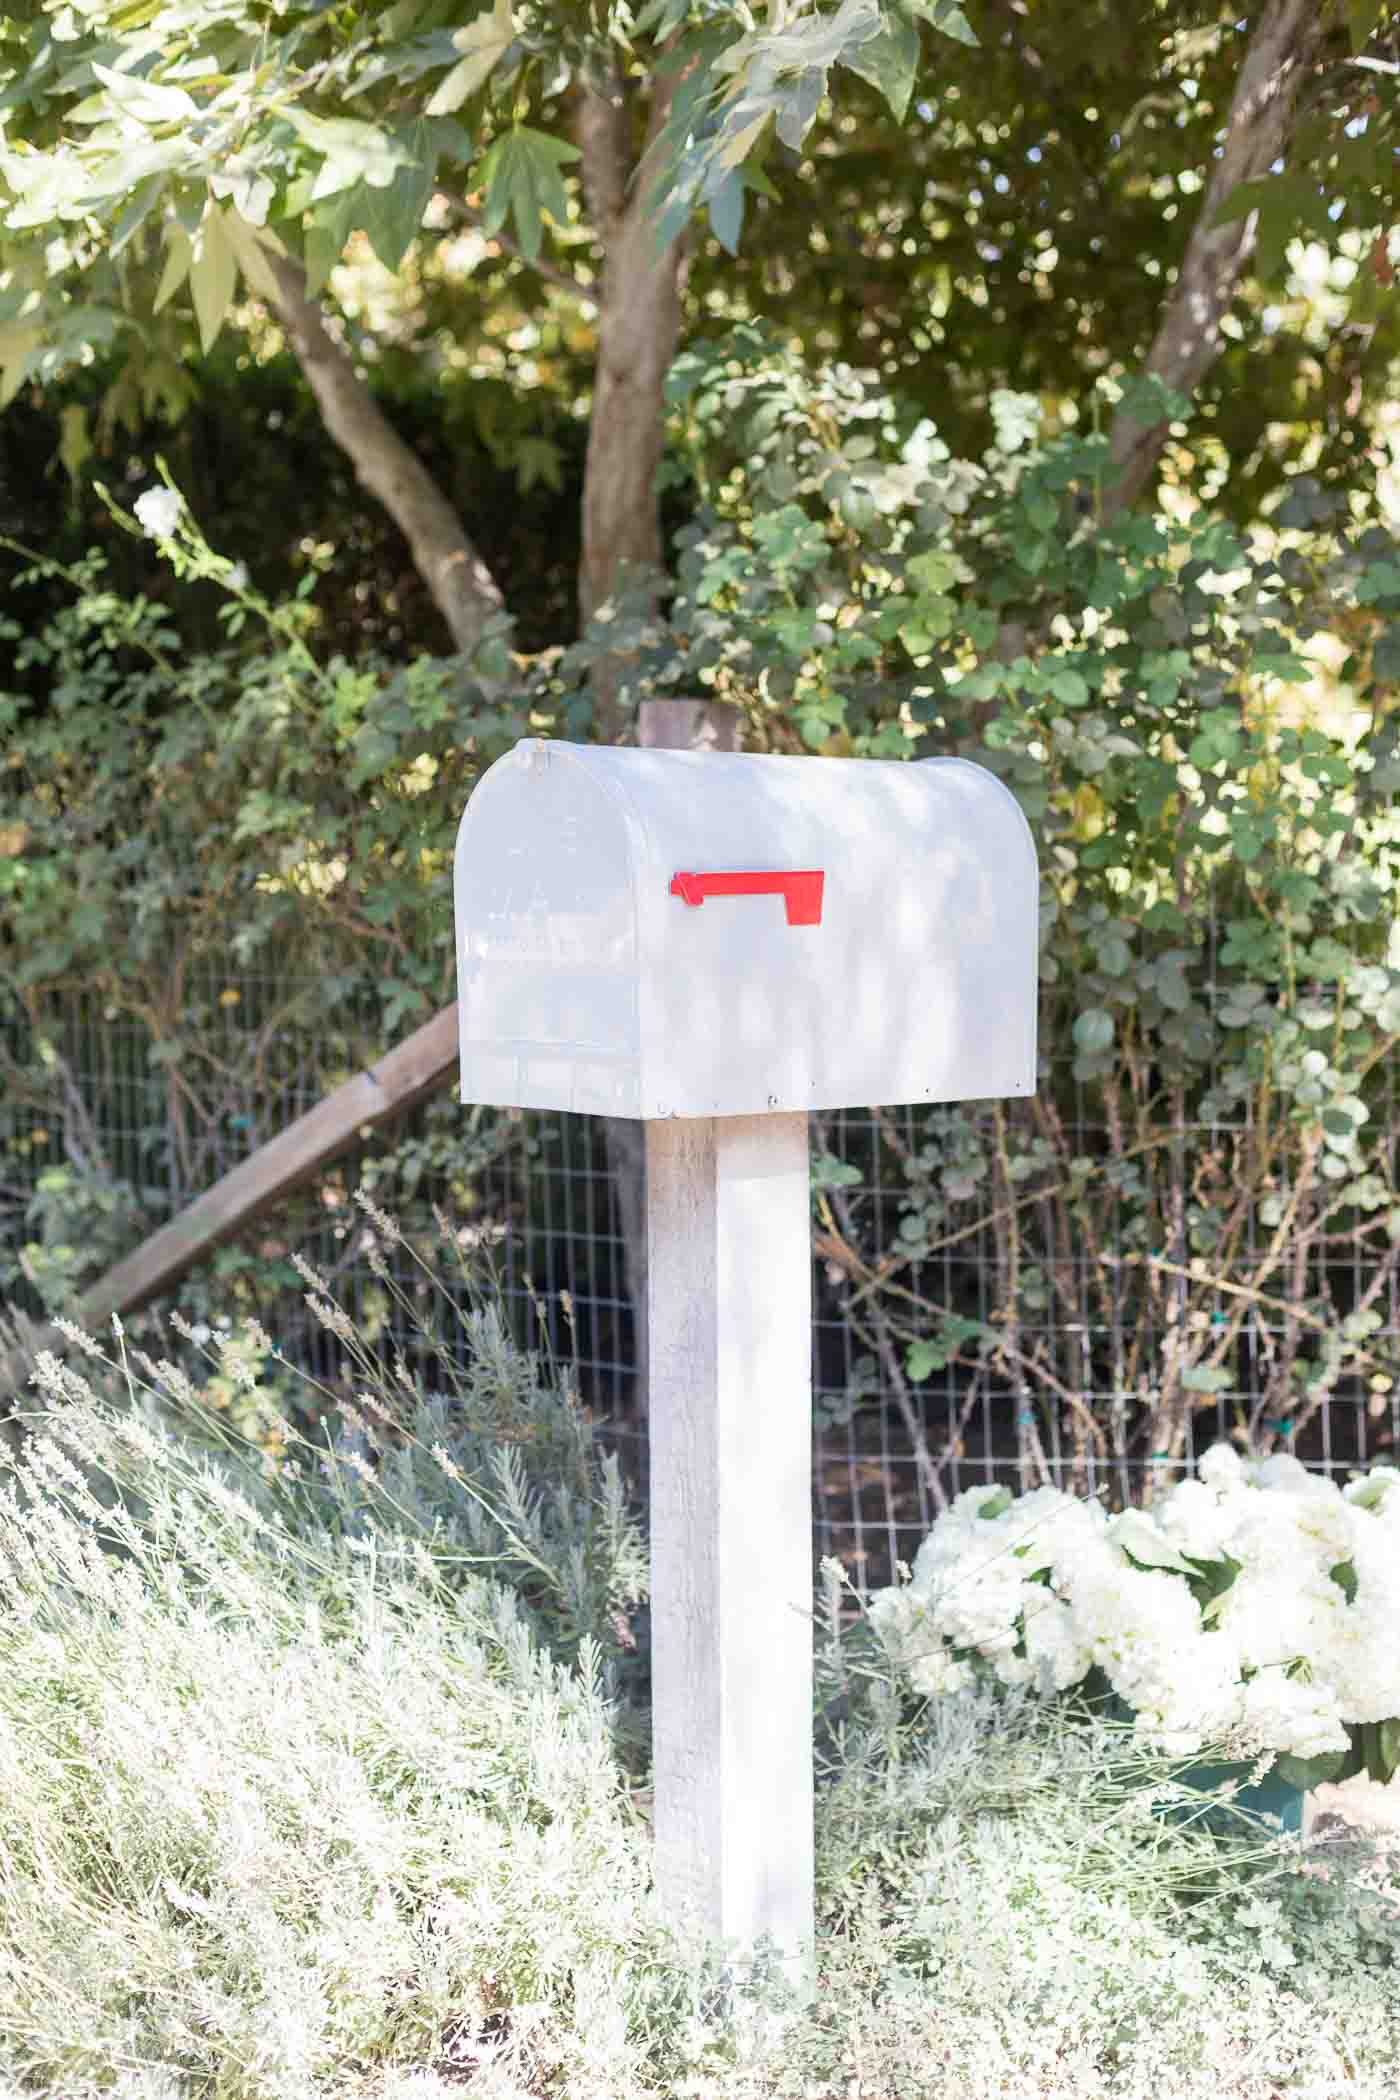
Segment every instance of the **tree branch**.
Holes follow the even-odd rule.
[[[275,284],[274,309],[288,336],[331,435],[350,460],[361,485],[380,502],[405,535],[416,566],[444,618],[458,650],[467,655],[476,648],[489,621],[504,610],[503,596],[487,567],[466,536],[453,509],[415,453],[390,425],[348,356],[327,329],[318,304],[308,298],[304,271],[291,255],[270,253],[267,259]]]
[[[1231,304],[1255,244],[1255,214],[1216,225],[1219,208],[1241,183],[1263,177],[1287,149],[1300,87],[1315,64],[1327,32],[1320,0],[1266,0],[1241,67],[1224,135],[1175,284],[1168,298],[1144,368],[1174,390],[1188,395],[1221,352],[1220,323]],[[1165,421],[1146,427],[1121,411],[1110,430],[1111,458],[1121,471],[1104,492],[1106,518],[1132,505],[1148,479],[1168,434]]]

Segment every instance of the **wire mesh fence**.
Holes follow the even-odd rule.
[[[1190,1119],[1180,1095],[1084,1090],[1059,1066],[1046,1069],[1036,1102],[854,1111],[813,1118],[814,1374],[813,1500],[815,1544],[871,1586],[912,1555],[941,1506],[974,1481],[1059,1485],[1126,1503],[1189,1466],[1206,1444],[1229,1434],[1336,1471],[1394,1458],[1400,1433],[1398,1216],[1341,1214],[1305,1179],[1239,1198],[1251,1114]],[[360,1066],[372,1028],[338,1006],[332,987],[213,977],[186,986],[177,1029],[104,1009],[78,995],[49,1006],[40,1024],[12,1006],[0,1037],[0,1291],[29,1310],[104,1267]],[[492,1267],[521,1336],[571,1366],[582,1398],[643,1489],[647,1442],[628,1249],[603,1126],[593,1118],[463,1109],[448,1090],[339,1162],[214,1257],[177,1294],[188,1317],[255,1313],[283,1349],[334,1390],[341,1373],[330,1338],[307,1313],[293,1252],[324,1272],[362,1332],[395,1342],[395,1311],[364,1259],[365,1222],[352,1197],[362,1180],[405,1225],[408,1244],[386,1249],[394,1284],[410,1299],[426,1290],[410,1247],[436,1233],[435,1213]],[[1382,1111],[1393,1187],[1393,1085],[1386,1077]]]

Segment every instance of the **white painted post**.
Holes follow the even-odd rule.
[[[811,1568],[811,1277],[807,1115],[786,1113],[647,1123],[655,1850],[657,1887],[668,1912],[720,1937],[742,1962],[762,1939],[770,1940],[795,1982],[810,1975],[813,1937],[813,1833]]]

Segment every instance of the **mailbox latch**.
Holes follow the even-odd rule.
[[[761,894],[781,894],[785,901],[788,925],[813,925],[821,923],[824,879],[824,870],[677,872],[670,883],[670,893],[692,906],[700,906],[707,897]]]

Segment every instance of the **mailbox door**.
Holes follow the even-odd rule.
[[[474,791],[459,836],[455,870],[462,1100],[633,1116],[638,1114],[639,1032],[633,845],[626,803],[590,770],[571,763],[566,748],[530,741],[493,766]]]

